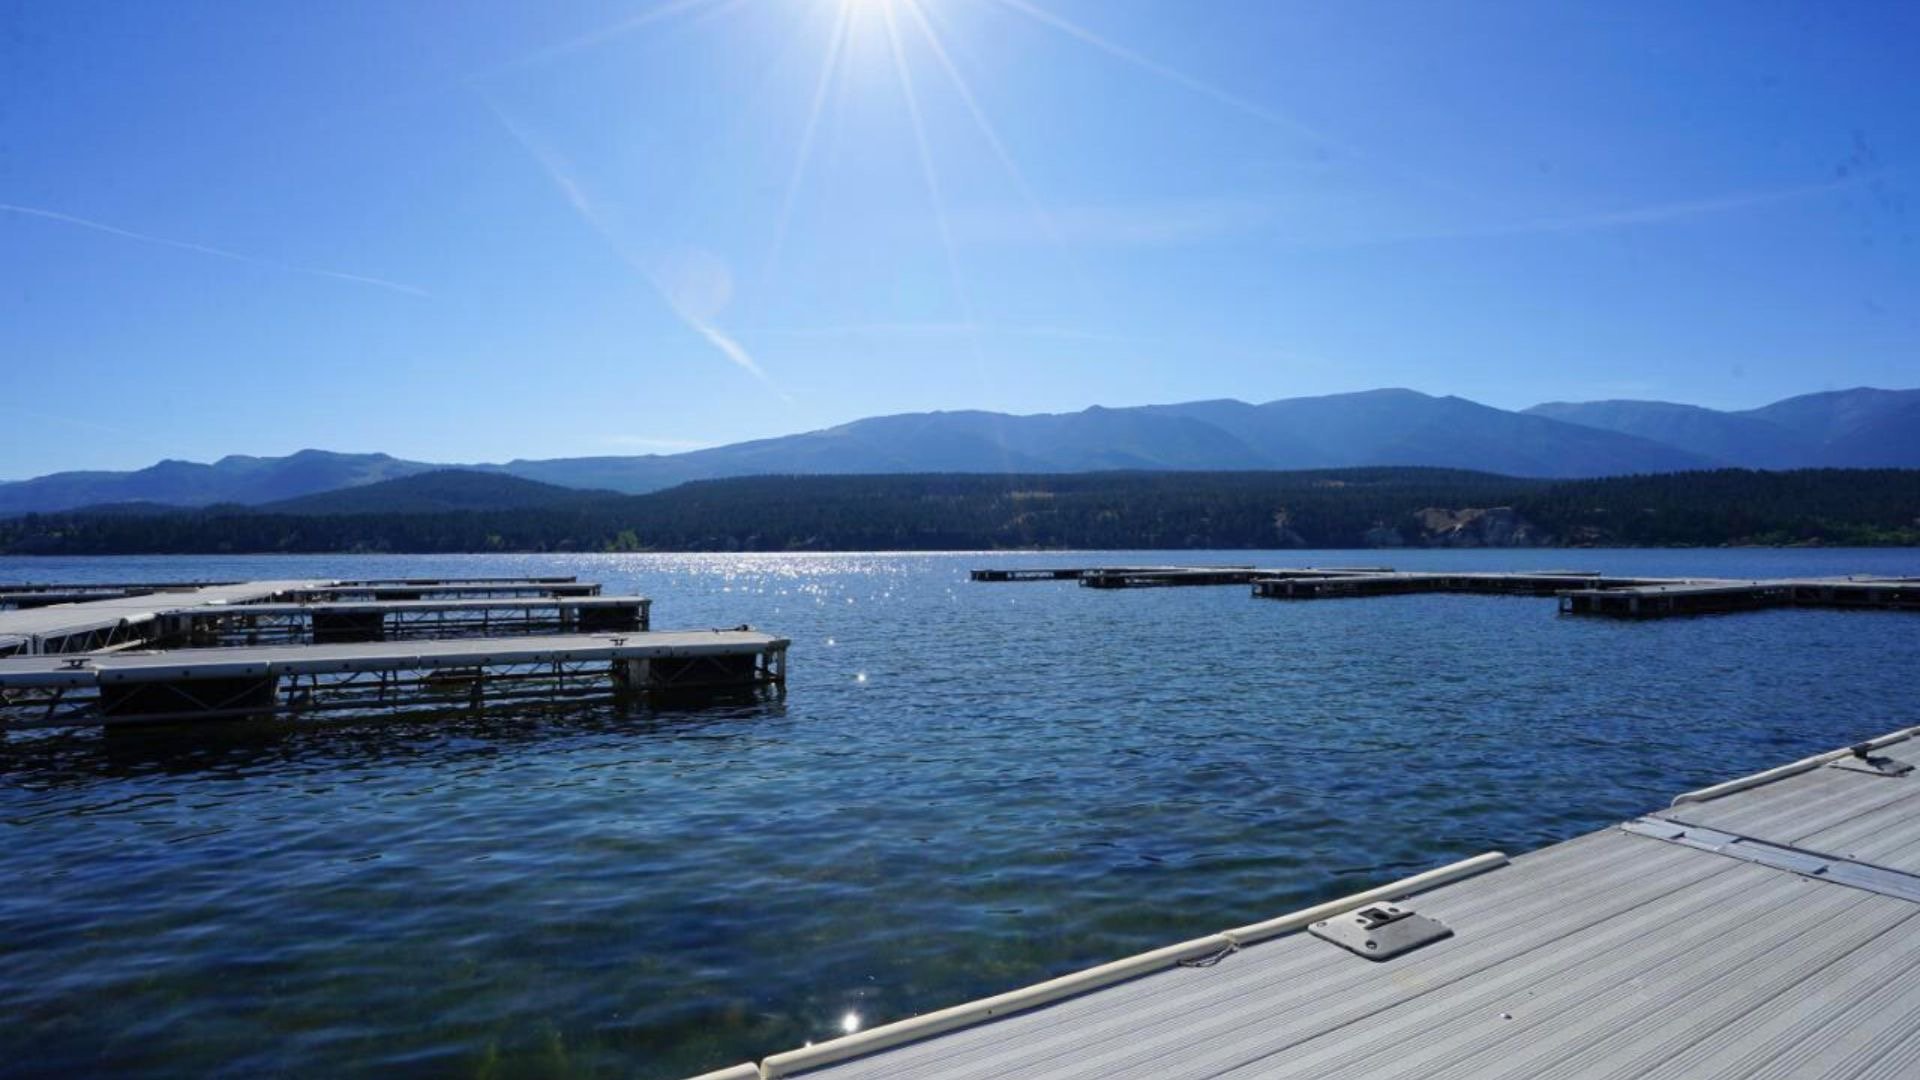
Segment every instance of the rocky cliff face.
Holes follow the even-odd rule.
[[[1552,545],[1556,539],[1522,517],[1511,507],[1449,509],[1429,507],[1415,513],[1399,528],[1380,524],[1364,535],[1365,542],[1371,547],[1531,547]]]
[[[1523,518],[1511,507],[1455,509],[1427,508],[1414,515],[1421,531],[1421,543],[1427,546],[1466,547],[1520,547],[1541,546],[1552,542],[1552,538]]]
[[[1290,516],[1287,510],[1283,508],[1274,512],[1272,519],[1275,532],[1275,547],[1285,549],[1302,549],[1310,546],[1305,537],[1292,527]]]

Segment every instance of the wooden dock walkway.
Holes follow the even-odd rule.
[[[1920,772],[1920,729],[1910,729],[1680,797],[1664,810],[1514,859],[1493,852],[1344,898],[1031,986],[708,1074],[709,1080],[759,1080],[789,1076],[836,1080],[1163,1080],[1308,1080],[1531,1080],[1559,1078],[1902,1080],[1920,1075]]]

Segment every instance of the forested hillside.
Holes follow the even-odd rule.
[[[1121,549],[1560,545],[1920,544],[1920,470],[1808,470],[1778,473],[1731,470],[1573,481],[1542,481],[1451,470],[1382,468],[1271,473],[1109,473],[1017,476],[933,475],[764,477],[699,482],[644,496],[602,496],[512,509],[363,513],[284,513],[230,507],[148,514],[82,513],[31,515],[0,522],[0,550],[17,554],[320,552],[883,550],[1060,548]]]

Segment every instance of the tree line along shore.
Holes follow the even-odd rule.
[[[1362,468],[1281,472],[1121,472],[1019,475],[949,474],[766,476],[695,482],[641,496],[587,492],[485,473],[435,472],[262,507],[111,506],[0,519],[0,553],[35,555],[538,552],[1060,549],[1222,549],[1528,546],[1920,545],[1920,469],[1723,470],[1571,480],[1542,480],[1430,468]]]

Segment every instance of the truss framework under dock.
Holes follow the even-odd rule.
[[[412,707],[476,706],[490,702],[782,686],[788,640],[742,629],[637,633],[632,635],[571,635],[179,650],[0,659],[0,727],[15,728],[220,719],[274,714],[299,715],[331,710],[388,710]]]
[[[438,604],[439,620],[460,632],[532,632],[534,626],[559,631],[648,628],[645,598],[611,598],[604,605],[587,602],[599,597],[601,586],[570,577],[319,580],[304,579],[216,584],[178,583],[103,586],[104,593],[75,592],[88,586],[50,585],[0,586],[28,597],[84,597],[79,602],[16,605],[0,612],[0,656],[79,653],[150,643],[194,643],[193,631],[210,625],[282,622],[289,625],[270,628],[284,640],[296,640],[290,624],[305,621],[307,639],[358,640],[387,636],[414,636],[419,624],[429,621],[428,605]],[[371,610],[381,604],[388,613],[375,623]],[[280,605],[270,617],[266,605]],[[460,601],[484,602],[484,608]],[[626,614],[637,605],[637,616]]]
[[[1514,859],[1492,852],[1328,903],[1002,994],[708,1074],[714,1080],[799,1076],[824,1080],[1118,1080],[1294,1078],[1328,1080],[1520,1080],[1582,1078],[1899,1080],[1920,1074],[1920,777],[1920,729],[1910,729],[1676,798],[1671,808]]]
[[[502,598],[273,603],[193,608],[167,613],[160,639],[170,645],[195,646],[289,643],[330,643],[438,638],[609,632],[643,632],[649,630],[651,599],[635,596],[540,597],[511,596]]]

